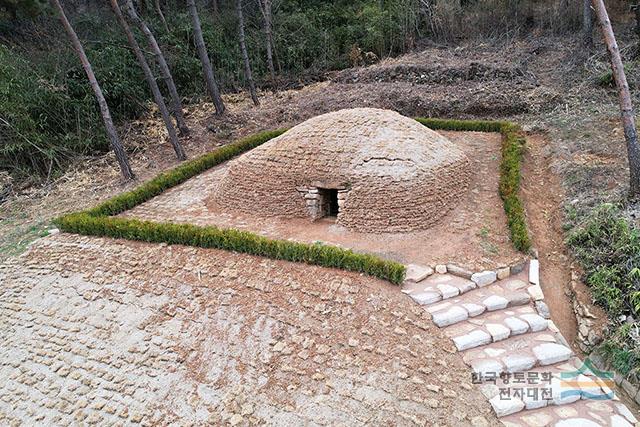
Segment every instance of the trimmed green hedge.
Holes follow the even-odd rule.
[[[62,231],[80,234],[161,243],[176,244],[229,250],[272,258],[342,269],[359,272],[400,284],[404,279],[405,267],[399,263],[382,259],[372,255],[362,254],[337,247],[317,244],[309,244],[269,239],[253,233],[231,229],[221,229],[211,226],[196,226],[188,224],[160,223],[119,217],[115,216],[138,205],[203,172],[284,133],[286,129],[262,132],[221,148],[195,159],[183,163],[174,169],[161,174],[131,191],[116,196],[87,211],[67,214],[53,221]]]
[[[363,254],[328,245],[299,243],[288,241],[271,239],[249,232],[232,229],[222,229],[212,226],[197,226],[189,224],[161,223],[118,217],[96,217],[83,212],[63,216],[56,220],[56,224],[64,231],[81,234],[160,243],[176,244],[228,250],[276,259],[344,269],[363,273],[399,284],[404,280],[405,268],[402,264],[382,259],[373,255]]]
[[[163,173],[133,190],[114,197],[92,209],[62,216],[54,221],[61,230],[73,233],[160,243],[177,244],[229,250],[276,259],[299,262],[360,272],[398,284],[404,280],[405,267],[399,263],[382,259],[373,255],[363,254],[332,246],[269,239],[253,233],[231,229],[222,229],[212,226],[200,226],[164,222],[160,223],[119,217],[115,216],[134,207],[203,172],[284,133],[286,129],[259,133],[192,160],[183,163],[174,169]],[[500,170],[500,193],[509,222],[512,242],[517,249],[525,251],[530,247],[523,207],[518,195],[520,180],[520,169],[525,141],[518,126],[509,122],[445,120],[418,117],[419,122],[433,129],[464,131],[500,132],[502,136],[502,160]]]
[[[116,215],[132,208],[162,193],[168,189],[176,186],[201,173],[236,156],[256,147],[284,133],[288,129],[280,129],[261,132],[234,143],[226,145],[214,151],[194,159],[185,162],[171,170],[160,174],[151,180],[132,190],[121,194],[110,199],[87,212],[90,216],[109,216]]]
[[[522,163],[526,141],[520,127],[516,124],[504,121],[458,120],[452,120],[428,118],[416,118],[418,122],[432,129],[439,130],[492,132],[500,132],[502,136],[499,193],[503,202],[505,212],[507,217],[511,240],[515,248],[523,252],[528,251],[532,245],[528,232],[524,207],[519,195]]]

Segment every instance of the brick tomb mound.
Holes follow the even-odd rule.
[[[465,193],[469,183],[469,161],[463,152],[449,140],[412,119],[392,111],[368,108],[358,108],[337,111],[312,118],[294,127],[282,135],[231,161],[217,188],[208,203],[244,213],[264,217],[308,217],[313,220],[325,217],[335,217],[337,223],[352,231],[371,232],[405,232],[426,229],[433,225],[453,207]]]

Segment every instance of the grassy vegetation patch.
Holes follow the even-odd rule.
[[[417,121],[430,128],[436,130],[467,131],[498,132],[502,134],[499,193],[504,205],[504,209],[507,217],[511,240],[515,248],[523,252],[528,251],[532,245],[528,232],[524,207],[519,195],[521,175],[521,167],[526,141],[522,131],[518,125],[510,122],[502,121],[467,120],[454,120],[427,118],[416,118]]]
[[[640,230],[632,226],[622,214],[619,208],[612,204],[603,204],[596,209],[581,223],[570,232],[567,241],[577,259],[582,265],[586,284],[590,287],[594,300],[605,309],[610,318],[609,329],[612,333],[601,346],[602,354],[617,371],[625,375],[632,373],[637,382],[640,372],[640,323],[638,319],[640,312]]]

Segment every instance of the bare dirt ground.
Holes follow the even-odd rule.
[[[571,280],[571,270],[569,266],[569,255],[563,241],[563,219],[562,202],[565,196],[558,174],[554,172],[549,139],[540,135],[527,135],[527,149],[523,171],[524,178],[522,192],[524,197],[533,244],[539,254],[541,266],[541,284],[554,321],[565,337],[577,337],[577,323],[568,292]],[[575,352],[581,352],[574,341],[569,340]],[[606,318],[602,310],[596,310],[602,319]],[[587,289],[584,284],[580,284],[582,291]]]
[[[223,251],[122,241],[61,234],[38,240],[25,255],[0,265],[0,402],[0,424],[52,425],[125,423],[199,425],[457,425],[499,425],[490,408],[471,381],[471,375],[448,338],[432,324],[426,312],[389,283],[353,273],[265,259]]]
[[[238,213],[227,207],[209,202],[226,167],[219,167],[205,173],[123,214],[125,216],[157,221],[173,221],[247,230],[273,238],[310,242],[321,242],[376,254],[401,262],[431,265],[453,262],[475,271],[498,266],[514,264],[524,256],[514,250],[510,241],[502,202],[497,192],[499,174],[500,134],[472,132],[443,132],[443,134],[462,149],[470,160],[471,186],[458,205],[435,226],[421,232],[375,234],[350,231],[329,219],[313,222],[307,219],[267,218]]]

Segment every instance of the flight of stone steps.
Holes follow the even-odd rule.
[[[472,273],[454,265],[439,265],[434,268],[409,264],[402,291],[423,307],[431,315],[434,322],[453,342],[465,361],[471,368],[473,381],[478,384],[502,423],[509,426],[633,426],[638,421],[609,387],[613,382],[577,358],[551,319],[539,282],[539,265],[537,260],[532,260],[527,264],[488,271]]]

